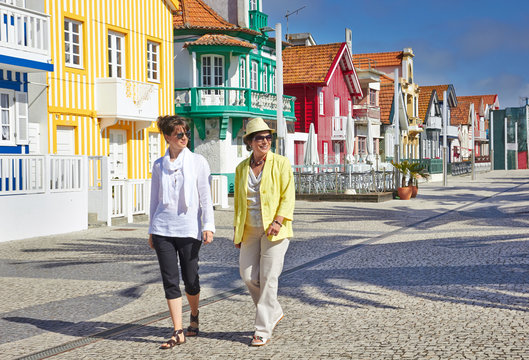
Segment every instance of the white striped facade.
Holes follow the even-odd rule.
[[[137,131],[137,123],[133,120],[124,119],[101,131],[96,105],[96,79],[108,77],[108,52],[107,35],[109,31],[121,33],[125,36],[124,55],[125,79],[158,85],[159,91],[159,115],[173,114],[173,49],[172,14],[178,7],[177,2],[158,0],[46,0],[46,11],[50,16],[50,26],[52,49],[52,59],[56,70],[48,75],[48,153],[57,153],[57,126],[69,126],[75,129],[75,155],[106,156],[109,152],[109,129],[120,129],[126,131],[127,141],[126,146],[128,163],[127,172],[128,178],[142,179],[150,177],[150,170],[148,166],[148,132],[158,132],[154,122],[148,128]],[[66,18],[80,23],[82,28],[81,43],[81,68],[75,68],[65,64],[65,35],[64,22]],[[149,82],[147,75],[147,40],[159,44],[159,82]],[[163,150],[160,143],[160,155]]]

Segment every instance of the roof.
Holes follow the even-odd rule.
[[[489,94],[487,95],[480,95],[483,99],[484,100],[484,104],[493,105],[498,101],[498,95],[496,94]],[[499,103],[498,106],[499,108]]]
[[[389,83],[381,84],[380,88],[379,97],[380,117],[381,123],[387,125],[391,124],[391,120],[390,118],[392,105],[394,100],[394,83]]]
[[[436,92],[439,99],[439,95],[434,87],[430,86],[420,87],[420,88],[418,101],[419,113],[419,118],[425,120],[426,120],[426,114],[427,114],[432,95],[435,91],[435,94]]]
[[[433,90],[436,90],[439,101],[443,101],[443,91],[448,91],[448,89],[450,85],[446,84],[448,85],[442,85],[424,86],[420,86],[420,93],[429,93],[431,94]]]
[[[450,118],[451,125],[465,125],[469,124],[469,117],[470,105],[473,103],[470,101],[461,99],[458,96],[458,103],[457,107],[451,109]]]
[[[283,83],[286,84],[315,83],[324,83],[328,73],[338,53],[342,47],[343,43],[328,44],[309,46],[296,46],[287,48],[283,50],[283,70],[284,68]]]
[[[396,51],[394,52],[366,53],[362,54],[353,54],[353,62],[355,67],[360,69],[371,68],[395,66],[402,66],[403,51]]]
[[[173,17],[173,27],[176,29],[194,29],[217,30],[232,30],[250,33],[258,35],[260,33],[250,29],[242,28],[229,22],[223,18],[202,0],[180,0],[180,11],[177,11]]]
[[[483,100],[482,96],[476,95],[472,96],[459,96],[457,97],[458,101],[460,100],[464,101],[468,101],[472,103],[474,103],[474,109],[478,114],[483,115],[484,108],[483,110],[481,107],[482,103],[483,105]]]
[[[207,34],[192,42],[186,42],[184,47],[192,46],[193,45],[212,46],[219,45],[244,47],[252,49],[256,47],[256,46],[248,42],[237,39],[230,36],[219,34]]]

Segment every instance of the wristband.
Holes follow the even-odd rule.
[[[278,221],[274,219],[273,222],[274,223],[278,224],[281,228],[283,225],[283,224]]]

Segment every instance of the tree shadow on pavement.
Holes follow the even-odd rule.
[[[286,270],[280,281],[280,294],[313,306],[328,305],[351,307],[396,308],[401,305],[396,304],[387,292],[396,291],[408,296],[430,300],[500,309],[529,312],[529,299],[526,295],[529,291],[529,233],[525,232],[519,234],[464,237],[450,237],[378,244],[359,244],[338,251],[332,256],[327,255],[323,261],[313,261],[311,265],[290,273]],[[366,287],[370,290],[364,296],[360,291],[365,291]]]

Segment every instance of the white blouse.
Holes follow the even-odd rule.
[[[186,207],[183,192],[184,190],[183,181],[192,181],[192,177],[186,178],[182,174],[182,164],[176,159],[176,170],[171,175],[174,179],[171,183],[170,194],[176,198],[173,205],[164,205],[162,199],[162,169],[163,157],[156,160],[152,170],[150,216],[149,234],[153,234],[171,237],[190,237],[202,241],[202,231],[210,231],[215,232],[214,217],[210,186],[211,178],[209,165],[204,157],[198,154],[190,153],[193,157],[193,164],[197,181],[196,186],[195,198],[191,199],[189,208]],[[185,194],[185,196],[192,196],[192,194]]]
[[[257,177],[256,177],[251,168],[249,168],[248,182],[247,197],[247,207],[248,211],[247,220],[247,225],[252,227],[256,227],[263,228],[263,223],[261,209],[260,189],[262,170]]]

